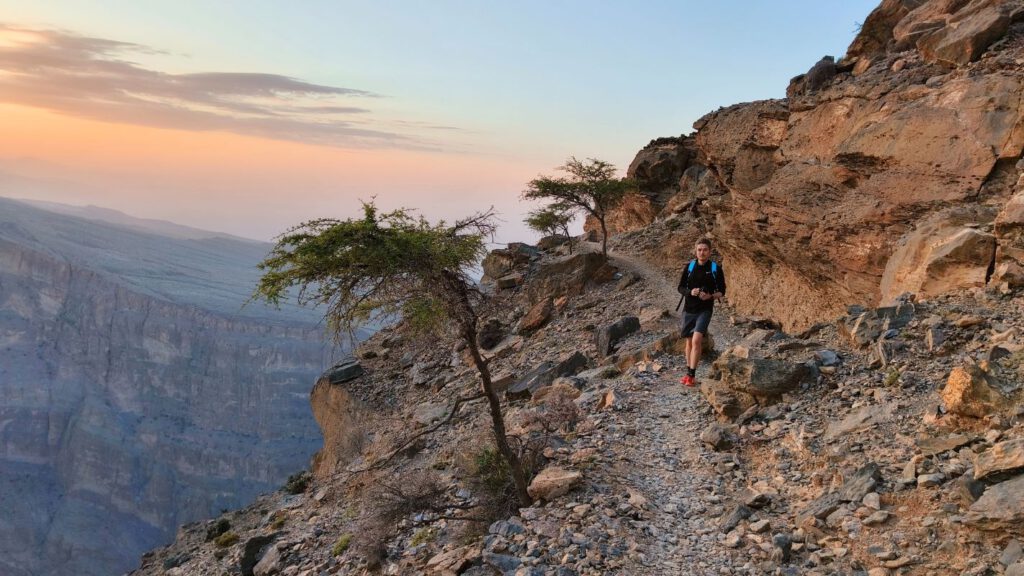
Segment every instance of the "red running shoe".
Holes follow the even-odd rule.
[[[689,375],[684,375],[681,380],[681,384],[687,387],[691,387],[695,386],[695,381],[694,377]]]

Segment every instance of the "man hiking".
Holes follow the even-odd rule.
[[[706,239],[699,239],[694,246],[695,259],[690,261],[684,268],[678,286],[679,293],[683,295],[682,335],[685,340],[685,346],[687,365],[687,374],[680,379],[683,385],[691,387],[696,385],[696,370],[701,357],[703,340],[707,333],[712,315],[715,300],[720,299],[725,295],[726,287],[724,272],[721,266],[711,260],[711,242]]]

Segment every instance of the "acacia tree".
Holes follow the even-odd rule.
[[[530,228],[542,234],[550,236],[562,235],[568,241],[570,254],[573,250],[568,226],[574,216],[571,208],[563,204],[555,203],[545,207],[531,211],[524,221]]]
[[[527,200],[546,199],[574,210],[583,211],[598,220],[602,233],[602,254],[607,259],[607,233],[606,218],[608,211],[616,206],[633,186],[633,182],[628,179],[615,178],[615,167],[607,162],[591,158],[584,162],[571,157],[568,161],[557,169],[566,172],[568,176],[558,177],[541,176],[529,182],[527,188],[522,195]]]
[[[444,221],[433,224],[402,209],[380,214],[373,202],[363,204],[363,219],[319,219],[303,223],[282,234],[271,252],[259,266],[263,272],[254,297],[278,304],[297,287],[298,303],[326,305],[325,319],[334,335],[353,334],[355,329],[370,320],[401,319],[421,333],[433,333],[452,325],[468,348],[488,401],[496,447],[509,466],[519,505],[530,505],[525,471],[518,454],[509,444],[499,398],[493,386],[491,374],[477,343],[479,317],[477,311],[483,296],[474,286],[468,272],[486,253],[485,239],[494,235],[493,209],[447,225]]]

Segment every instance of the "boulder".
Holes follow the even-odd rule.
[[[952,370],[940,395],[947,409],[952,413],[980,418],[990,414],[1007,414],[1013,411],[1018,403],[1019,394],[1011,394],[995,376],[972,362],[961,367],[957,367]]]
[[[540,388],[551,385],[556,378],[563,376],[572,376],[587,366],[589,359],[580,352],[563,356],[558,362],[546,361],[535,367],[517,381],[510,385],[506,391],[506,399],[515,400],[528,398]]]
[[[253,576],[269,576],[277,572],[280,568],[281,556],[279,549],[275,544],[267,547],[262,557],[252,570]]]
[[[974,464],[974,479],[980,480],[1015,472],[1024,467],[1024,437],[997,443],[990,449],[977,455]]]
[[[598,411],[610,409],[614,407],[621,407],[622,398],[621,393],[617,393],[616,391],[610,389],[600,393],[600,398],[595,408]]]
[[[846,502],[860,502],[868,494],[873,492],[881,479],[881,474],[878,464],[871,462],[862,467],[844,482],[838,493],[840,500]]]
[[[532,498],[548,501],[552,500],[568,492],[577,486],[582,481],[582,474],[577,471],[569,470],[556,466],[551,466],[538,473],[531,482],[527,491]]]
[[[343,383],[354,379],[364,374],[364,370],[358,361],[353,357],[348,357],[325,371],[321,378],[327,380],[330,384],[335,385]]]
[[[498,278],[495,283],[498,289],[510,289],[521,285],[524,280],[524,276],[520,273],[513,273]]]
[[[485,277],[494,280],[501,278],[517,270],[525,268],[535,258],[539,256],[539,251],[534,247],[521,243],[509,243],[506,248],[492,250],[484,259],[481,264]]]
[[[918,438],[916,444],[922,455],[929,457],[941,454],[961,447],[970,444],[979,438],[975,436],[957,433],[938,436],[930,436]]]
[[[748,394],[762,401],[775,402],[784,394],[796,390],[801,384],[813,380],[817,375],[815,367],[804,363],[795,363],[784,360],[743,357],[742,350],[738,350],[734,347],[720,356],[712,365],[712,371],[720,381],[731,389]]]
[[[996,236],[970,226],[975,222],[991,221],[994,216],[972,208],[959,208],[951,211],[937,214],[917,227],[898,242],[883,272],[880,288],[882,303],[890,303],[903,293],[913,293],[925,298],[986,285],[989,266],[994,258],[996,247]]]
[[[606,264],[604,257],[598,253],[589,252],[575,254],[544,261],[535,272],[527,289],[527,295],[531,303],[535,303],[547,298],[557,298],[561,296],[572,296],[582,293],[588,284],[597,280],[598,273]]]
[[[703,379],[700,384],[701,392],[716,414],[719,420],[730,422],[734,421],[741,415],[757,403],[755,398],[749,394],[733,390],[725,384],[717,380]]]
[[[892,420],[897,408],[897,403],[888,403],[880,405],[867,405],[856,409],[845,416],[842,420],[830,422],[823,437],[827,441],[846,435],[869,429],[882,423]]]
[[[715,451],[722,451],[731,449],[734,444],[734,438],[730,430],[721,424],[717,423],[713,423],[707,427],[700,433],[700,440]]]
[[[696,152],[692,137],[679,137],[675,138],[660,138],[652,141],[639,151],[627,169],[626,176],[634,180],[641,189],[655,191],[675,186],[684,172],[696,156]]]
[[[826,85],[837,73],[837,68],[833,56],[825,56],[811,67],[809,71],[792,79],[786,91],[787,98],[794,99],[809,93],[817,91]]]
[[[536,330],[543,326],[550,318],[554,308],[552,298],[545,298],[534,305],[520,320],[517,329],[518,333],[523,334],[527,334]]]
[[[964,520],[966,524],[982,530],[993,530],[1020,536],[1024,530],[1024,474],[1007,481],[988,487],[980,498],[969,507]]]
[[[1011,23],[1011,9],[1021,10],[1021,5],[1017,2],[1007,2],[1000,0],[975,0],[950,14],[942,15],[944,22],[942,26],[937,26],[942,20],[933,20],[922,22],[921,32],[917,38],[916,45],[925,59],[952,67],[965,65],[979,58],[990,45],[1005,36]],[[957,5],[952,3],[932,2],[933,5]],[[936,26],[929,31],[928,26]]]
[[[551,251],[567,243],[571,242],[571,239],[561,234],[554,235],[546,236],[537,241],[537,249],[543,251]]]
[[[242,556],[239,561],[242,576],[254,576],[254,569],[266,548],[277,538],[278,534],[276,532],[271,534],[255,536],[247,540],[243,546]]]
[[[415,386],[419,387],[427,385],[435,375],[436,364],[425,362],[416,362],[412,367],[409,376],[409,381]]]
[[[479,346],[484,350],[491,350],[501,342],[505,336],[505,332],[504,327],[499,320],[492,318],[483,323],[478,332],[477,341]]]
[[[840,332],[854,345],[860,347],[865,347],[877,341],[882,334],[891,329],[896,330],[903,328],[915,317],[915,306],[909,302],[901,301],[892,306],[866,310],[858,306],[853,306],[849,308],[847,316],[840,320],[839,327]]]
[[[504,554],[500,554],[489,551],[484,551],[481,556],[483,564],[490,567],[499,574],[514,574],[523,562],[515,556]],[[489,571],[493,574],[495,572]]]
[[[614,210],[609,211],[605,219],[605,225],[610,236],[619,234],[643,228],[653,222],[661,207],[656,204],[656,196],[638,192],[630,192],[621,200]],[[601,230],[599,221],[594,216],[588,216],[584,222],[584,230],[595,233],[599,239]]]
[[[597,349],[597,353],[599,357],[607,356],[613,352],[616,343],[622,338],[639,330],[640,326],[639,318],[632,316],[627,316],[606,327],[595,329],[595,345]]]
[[[473,559],[481,554],[479,548],[470,545],[456,548],[436,554],[427,561],[426,568],[429,574],[445,575],[452,574],[460,574],[471,565]]]
[[[546,404],[556,399],[563,399],[574,400],[580,397],[582,393],[580,389],[571,382],[573,381],[567,378],[561,377],[556,379],[551,385],[540,388],[535,393],[530,399],[532,404]]]
[[[846,51],[846,59],[869,59],[885,55],[889,46],[893,43],[893,29],[910,11],[920,5],[919,0],[883,0],[881,4],[872,11],[864,21],[857,35]]]

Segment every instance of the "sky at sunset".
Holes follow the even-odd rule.
[[[307,218],[357,216],[360,199],[376,198],[381,207],[415,207],[431,218],[455,218],[494,205],[503,220],[498,240],[536,239],[520,221],[529,207],[517,198],[527,181],[575,156],[605,159],[623,170],[651,138],[689,133],[695,120],[722,105],[783,96],[789,78],[804,71],[825,54],[840,56],[875,3],[861,0],[584,2],[570,1],[481,2],[452,0],[392,2],[306,1],[302,2],[0,1],[0,196],[110,207],[131,214],[264,240]]]

